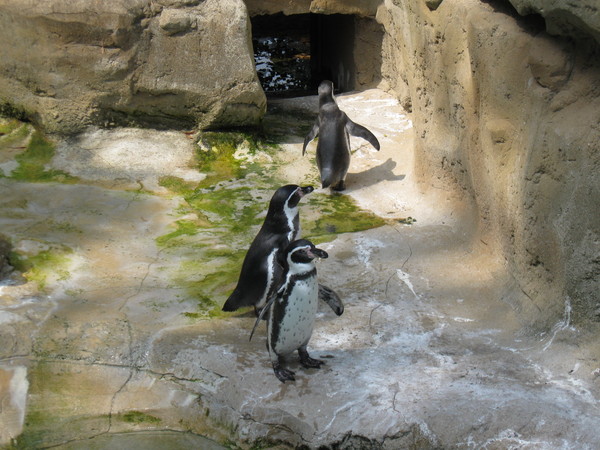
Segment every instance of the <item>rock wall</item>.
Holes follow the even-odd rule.
[[[266,100],[255,73],[246,8],[242,0],[115,0],[108,2],[57,0],[42,2],[31,0],[0,0],[0,33],[2,44],[0,51],[0,108],[33,120],[51,132],[73,133],[90,124],[108,125],[112,123],[176,127],[199,126],[203,128],[236,125],[250,125],[258,123],[266,109]]]
[[[250,15],[274,14],[280,12],[287,15],[294,14],[312,13],[321,14],[353,14],[362,17],[374,17],[382,0],[288,0],[284,2],[277,0],[245,0]]]
[[[553,37],[546,32],[544,21],[536,16],[522,18],[505,2],[470,0],[445,0],[435,9],[428,7],[425,1],[387,0],[379,9],[377,19],[386,26],[382,74],[404,104],[412,104],[417,143],[417,167],[424,188],[456,189],[474,198],[479,212],[477,238],[502,252],[515,281],[511,294],[506,298],[522,316],[523,322],[537,329],[547,329],[565,314],[578,321],[598,324],[599,319],[600,227],[598,218],[600,143],[600,68],[597,43],[578,34],[571,38]]]
[[[600,43],[600,5],[597,0],[580,0],[576,1],[554,0],[510,0],[510,2],[517,10],[521,15],[540,14],[545,19],[547,31],[551,34],[580,38],[590,36]]]

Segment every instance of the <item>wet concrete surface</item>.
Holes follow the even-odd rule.
[[[280,447],[338,445],[342,448],[597,448],[599,415],[599,356],[578,343],[586,337],[570,323],[568,301],[563,318],[547,333],[530,333],[510,305],[513,295],[522,295],[490,244],[474,239],[475,208],[449,188],[423,190],[414,180],[411,122],[396,101],[378,89],[339,97],[339,104],[353,120],[370,128],[382,143],[380,153],[359,139],[351,139],[354,151],[347,192],[359,205],[387,220],[386,225],[363,232],[342,234],[321,246],[331,257],[318,263],[319,280],[337,291],[347,307],[340,318],[322,304],[309,348],[311,355],[327,362],[320,370],[302,368],[293,356],[287,363],[296,373],[297,382],[281,384],[273,375],[265,345],[265,326],[261,325],[251,342],[247,339],[255,320],[249,311],[203,321],[185,315],[198,305],[172,277],[185,257],[157,246],[156,238],[167,233],[181,216],[179,197],[166,194],[157,181],[173,171],[191,182],[203,178],[188,165],[193,156],[192,142],[184,134],[134,130],[91,130],[85,135],[59,143],[52,165],[81,179],[77,184],[29,183],[0,178],[0,226],[17,251],[34,255],[46,250],[65,257],[45,269],[44,289],[15,275],[0,287],[0,396],[2,400],[0,438],[21,447],[100,448],[153,448],[191,448],[205,435],[216,446],[276,445]],[[302,158],[302,140],[291,123],[289,139],[273,157],[278,176],[294,184],[316,179],[313,143]],[[276,100],[272,108],[315,111],[316,97]]]

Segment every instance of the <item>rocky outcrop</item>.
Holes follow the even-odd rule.
[[[592,274],[600,271],[600,227],[597,219],[600,124],[600,94],[597,88],[600,71],[595,44],[549,36],[540,20],[522,18],[504,4],[474,0],[445,1],[433,11],[422,2],[396,0],[385,2],[377,17],[386,27],[382,72],[400,99],[411,103],[417,140],[417,166],[424,188],[452,189],[473,197],[478,209],[478,239],[498,248],[515,280],[515,291],[504,299],[511,303],[529,327],[547,329],[565,314],[579,321],[597,322],[600,303],[598,285]]]
[[[545,20],[548,33],[555,35],[582,37],[590,36],[600,43],[600,4],[595,0],[580,0],[576,1],[554,0],[509,0],[521,15],[536,14],[540,14]]]
[[[154,1],[146,0],[98,2],[55,0],[51,2],[0,0],[0,33],[3,42],[0,69],[0,107],[35,121],[50,131],[72,133],[88,125],[131,124],[176,127],[210,127],[257,124],[264,113],[266,101],[255,72],[246,9],[241,0],[168,0]]]

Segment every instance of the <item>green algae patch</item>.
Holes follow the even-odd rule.
[[[208,174],[206,178],[195,186],[175,177],[163,177],[160,184],[182,197],[183,201],[176,213],[183,217],[174,223],[173,229],[166,234],[156,238],[156,242],[163,252],[171,253],[181,261],[177,269],[170,274],[175,285],[184,288],[188,297],[197,303],[196,310],[183,313],[191,320],[222,316],[221,305],[235,285],[245,252],[263,220],[260,214],[268,207],[268,200],[279,184],[258,160],[270,161],[271,157],[266,155],[275,148],[274,144],[256,134],[233,132],[206,132],[201,135],[196,157],[199,171]]]
[[[263,221],[261,214],[268,206],[263,197],[248,187],[235,187],[216,189],[202,189],[189,196],[179,210],[187,219],[175,221],[175,229],[155,240],[163,252],[172,253],[180,259],[178,267],[171,275],[174,285],[184,288],[188,297],[196,302],[196,310],[186,312],[185,316],[192,320],[226,315],[221,310],[221,305],[235,286],[241,265],[247,249]],[[271,191],[274,187],[262,188]]]
[[[186,236],[193,236],[197,234],[201,228],[200,223],[190,220],[177,220],[176,223],[176,229],[168,234],[161,236],[156,239],[157,244],[162,247],[173,245],[177,242],[179,237]]]
[[[131,411],[121,414],[113,415],[112,418],[118,420],[128,423],[139,424],[151,424],[155,425],[160,423],[162,421],[160,418],[153,416],[149,414],[138,411]]]
[[[10,135],[15,136],[19,135],[22,137],[26,136],[28,132],[29,126],[20,121],[16,119],[12,119],[0,118],[0,137],[4,137],[5,139]]]
[[[35,282],[41,291],[44,291],[49,281],[64,281],[70,277],[70,273],[68,269],[70,262],[70,255],[73,251],[65,246],[58,248],[52,248],[41,251],[34,255],[26,255],[13,251],[9,255],[9,262],[16,270],[20,271],[27,280],[31,282]]]
[[[363,231],[382,226],[387,223],[384,219],[368,211],[360,209],[352,198],[346,195],[336,194],[329,195],[323,194],[311,194],[307,201],[308,205],[305,209],[308,219],[303,224],[303,237],[312,241],[316,244],[333,240],[338,234]]]
[[[78,179],[63,171],[49,168],[51,162],[55,152],[55,147],[52,141],[31,125],[15,119],[0,118],[0,162],[14,160],[18,166],[8,174],[4,174],[0,170],[0,176],[11,178],[19,181],[32,182],[49,182],[76,183]]]
[[[257,132],[252,133],[232,132],[203,132],[198,143],[196,155],[198,163],[197,167],[200,172],[207,174],[206,178],[198,184],[198,188],[205,188],[213,186],[222,181],[244,178],[249,173],[259,173],[263,170],[260,164],[253,162],[256,156],[261,152],[269,152],[274,150],[277,146],[275,142],[267,139]]]
[[[222,305],[235,287],[246,252],[264,220],[270,199],[277,188],[289,182],[276,176],[279,170],[277,156],[272,150],[278,149],[276,141],[299,122],[288,118],[280,123],[280,127],[270,140],[258,133],[224,132],[205,132],[200,135],[196,157],[198,170],[208,176],[195,186],[177,177],[162,177],[160,184],[182,198],[182,203],[176,211],[181,217],[165,235],[155,238],[160,250],[179,259],[179,264],[169,275],[174,286],[182,288],[187,299],[195,302],[195,308],[181,313],[191,321],[233,315],[221,311]],[[384,225],[386,220],[358,207],[350,196],[336,194],[312,193],[300,202],[300,213],[303,236],[317,243],[329,242],[342,233],[362,231]]]
[[[158,182],[160,186],[165,188],[178,195],[185,196],[189,195],[193,192],[196,187],[196,184],[188,182],[183,179],[179,177],[167,175],[159,178]]]
[[[196,301],[197,309],[183,313],[190,321],[231,315],[220,310],[221,306],[235,287],[247,249],[262,224],[270,196],[280,185],[261,187],[260,193],[245,187],[207,189],[195,193],[181,212],[189,214],[194,212],[200,217],[206,217],[207,222],[200,220],[177,221],[175,230],[156,239],[157,243],[167,251],[177,252],[181,260],[176,273],[172,275],[174,284],[185,289],[188,297]],[[338,234],[362,231],[382,226],[388,222],[374,214],[359,208],[351,197],[343,195],[331,195],[320,193],[307,196],[300,203],[302,235],[317,244],[333,240]]]
[[[34,131],[24,151],[15,156],[15,160],[19,165],[12,173],[10,177],[19,181],[34,182],[52,182],[75,183],[78,179],[60,170],[52,169],[47,167],[53,158],[55,151],[55,145],[39,131]]]
[[[248,186],[230,189],[201,190],[185,199],[192,210],[202,215],[215,226],[228,228],[228,233],[238,233],[243,232],[253,225],[259,224],[262,221],[256,217],[266,206],[260,202],[256,202],[254,195]]]
[[[207,174],[207,178],[201,182],[199,187],[209,187],[220,181],[243,177],[244,173],[241,167],[241,162],[233,157],[237,147],[236,134],[211,132],[203,134],[197,153],[198,165],[199,171]]]

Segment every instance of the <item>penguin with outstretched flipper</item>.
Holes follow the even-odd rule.
[[[307,144],[319,135],[316,152],[317,163],[323,188],[331,187],[332,190],[339,191],[345,190],[345,180],[350,164],[351,149],[350,144],[350,135],[366,139],[375,149],[380,150],[380,144],[374,134],[365,127],[354,122],[338,107],[333,95],[333,85],[331,81],[326,80],[321,82],[318,89],[319,99],[319,114],[311,130],[304,139],[302,154],[305,155]]]

